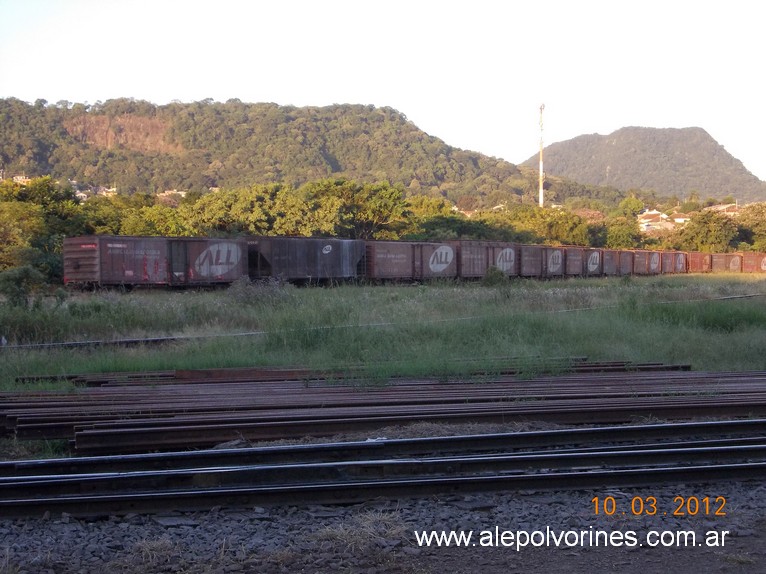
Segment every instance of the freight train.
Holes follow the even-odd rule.
[[[231,283],[244,275],[254,280],[270,278],[303,283],[366,279],[373,281],[420,281],[439,278],[474,279],[484,277],[490,268],[496,268],[510,277],[547,278],[586,277],[721,272],[766,273],[766,253],[708,253],[673,251],[625,250],[564,246],[529,245],[494,241],[476,241],[462,240],[439,242],[377,241],[307,237],[287,237],[195,238],[92,235],[64,239],[64,284],[83,287],[104,286],[208,286]]]

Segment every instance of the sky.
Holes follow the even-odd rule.
[[[586,134],[607,134],[626,126],[665,128],[701,127],[761,180],[766,180],[766,152],[762,143],[766,125],[762,3],[749,0],[607,0],[439,0],[0,0],[0,98],[93,104],[115,98],[133,98],[159,104],[230,99],[298,106],[322,106],[346,103],[395,108],[424,131],[452,146],[520,163],[538,153],[541,136],[546,145]],[[540,130],[540,105],[545,106]]]

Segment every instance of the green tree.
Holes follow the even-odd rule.
[[[272,211],[275,197],[282,186],[276,185],[271,186],[255,185],[248,188],[225,190],[208,193],[192,204],[182,204],[178,209],[182,219],[187,222],[190,232],[196,235],[246,234],[266,235],[271,232],[273,221]]]
[[[641,246],[642,239],[638,223],[635,217],[628,217],[625,216],[608,219],[606,223],[607,234],[606,243],[606,248],[617,249],[633,249]]]
[[[130,209],[125,215],[122,221],[120,230],[122,235],[156,236],[189,236],[193,234],[193,230],[187,223],[177,209],[162,205],[156,205]]]
[[[44,210],[41,206],[17,201],[1,201],[0,206],[0,270],[23,265],[30,262],[30,257],[37,259],[41,254],[34,246],[37,239],[45,235],[46,229]]]
[[[305,186],[298,190],[291,188],[284,188],[276,195],[273,207],[273,215],[274,221],[272,230],[275,235],[292,236],[320,236],[335,235],[336,231],[339,226],[342,203],[340,198],[331,196],[320,196],[312,194]]]
[[[750,204],[742,208],[737,219],[740,229],[740,234],[745,241],[751,245],[754,250],[764,252],[766,251],[766,202]]]
[[[732,243],[737,237],[737,225],[730,217],[713,211],[703,211],[694,214],[685,226],[673,234],[672,239],[673,243],[683,250],[709,252],[725,252],[731,249]]]
[[[25,265],[0,272],[0,294],[4,295],[8,303],[12,306],[26,308],[30,307],[30,297],[44,286],[45,282],[45,277],[41,272],[29,265]]]
[[[635,218],[644,208],[644,202],[634,196],[631,196],[624,199],[619,203],[616,214],[618,216],[631,217]]]

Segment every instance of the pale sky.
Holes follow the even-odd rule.
[[[760,179],[766,180],[766,154],[762,143],[766,124],[763,56],[766,52],[763,3],[751,0],[633,0],[521,0],[439,0],[0,0],[0,98],[94,103],[124,96],[159,104],[237,98],[245,102],[273,102],[281,105],[316,106],[344,103],[394,107],[416,125],[449,145],[520,163],[537,152],[540,138],[539,109],[544,102],[544,141],[546,145],[590,133],[607,134],[626,126],[703,128]]]

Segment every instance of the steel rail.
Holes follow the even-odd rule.
[[[639,404],[632,400],[615,406],[596,401],[589,404],[579,401],[562,404],[522,404],[456,405],[450,409],[426,409],[423,405],[413,412],[395,413],[380,408],[376,414],[368,410],[350,409],[343,414],[317,411],[275,415],[270,418],[262,415],[246,422],[223,420],[217,423],[184,424],[183,420],[177,420],[175,425],[147,421],[146,425],[130,426],[114,423],[76,428],[75,449],[82,454],[138,452],[147,449],[168,450],[193,446],[211,446],[235,439],[268,440],[302,436],[324,436],[351,431],[374,430],[387,426],[427,421],[432,422],[497,422],[546,421],[560,423],[593,424],[628,423],[640,417],[674,418],[681,420],[705,416],[753,417],[766,415],[766,400],[754,401],[751,397],[738,401],[724,401],[717,397],[707,401],[680,400]]]
[[[587,449],[606,449],[605,445],[620,445],[614,448],[650,448],[661,445],[665,448],[687,448],[748,443],[766,440],[766,419],[735,420],[578,428],[551,430],[400,439],[380,439],[361,441],[209,450],[32,460],[0,462],[0,478],[26,475],[75,474],[102,472],[125,472],[137,470],[163,470],[211,466],[354,460],[462,453],[515,452],[532,449],[560,449],[569,452]]]
[[[156,512],[162,509],[204,510],[214,506],[243,506],[255,504],[280,503],[352,503],[379,497],[396,497],[433,495],[446,492],[566,489],[586,489],[630,486],[634,487],[681,482],[697,484],[708,484],[719,481],[762,479],[766,476],[766,462],[626,469],[550,472],[510,474],[506,473],[463,476],[442,476],[386,478],[378,480],[350,480],[305,484],[232,486],[228,487],[110,493],[79,496],[75,495],[8,498],[0,506],[0,517],[41,515],[47,512],[66,512],[80,516],[109,515],[133,512]]]
[[[449,475],[469,476],[478,474],[531,473],[554,469],[589,471],[601,468],[623,469],[630,468],[654,468],[705,463],[725,463],[766,462],[766,444],[688,448],[666,448],[542,453],[504,454],[351,461],[232,466],[155,471],[111,472],[85,474],[0,478],[0,505],[6,500],[29,495],[32,491],[38,496],[64,496],[72,494],[102,494],[110,492],[153,491],[160,489],[180,489],[264,485],[311,484],[316,482],[374,480],[396,477],[429,477]]]

